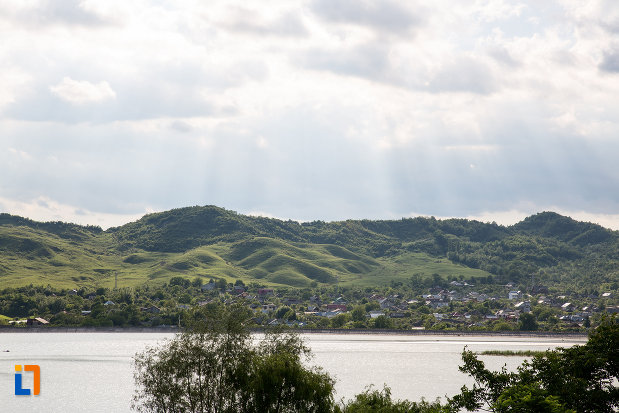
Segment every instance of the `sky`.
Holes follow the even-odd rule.
[[[615,0],[471,0],[399,1],[337,0],[202,1],[170,0],[0,0],[0,211],[40,220],[58,220],[109,227],[132,221],[147,213],[194,205],[215,205],[242,213],[297,220],[392,219],[415,216],[458,217],[512,224],[535,212],[552,211],[619,230],[619,3]]]

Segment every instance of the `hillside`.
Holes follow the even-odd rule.
[[[532,275],[537,283],[578,288],[601,286],[617,288],[619,269],[619,233],[594,224],[579,222],[551,212],[539,213],[509,227],[461,219],[409,218],[398,220],[352,220],[330,223],[319,221],[304,223],[243,215],[213,206],[182,208],[146,215],[137,221],[104,231],[97,227],[88,227],[58,222],[44,223],[0,213],[0,278],[3,286],[48,285],[63,288],[79,286],[112,286],[116,275],[120,285],[129,286],[150,282],[161,283],[175,276],[213,278],[238,279],[270,285],[306,286],[324,284],[371,286],[408,281],[415,273],[427,278],[436,274],[444,278],[475,279],[486,282],[528,281]]]

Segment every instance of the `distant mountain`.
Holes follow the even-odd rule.
[[[539,281],[549,284],[617,283],[619,271],[619,233],[594,224],[579,222],[552,212],[541,212],[509,227],[464,219],[406,218],[399,220],[351,220],[335,222],[316,221],[307,223],[241,215],[216,206],[194,206],[146,215],[137,221],[103,231],[99,228],[58,222],[44,223],[0,213],[0,280],[4,285],[43,284],[72,287],[78,285],[110,285],[115,274],[128,285],[164,281],[174,276],[238,279],[272,285],[306,286],[315,283],[369,286],[394,282],[405,282],[414,274],[427,275],[438,274],[444,277],[517,282],[535,275]]]

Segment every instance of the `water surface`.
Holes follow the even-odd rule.
[[[0,338],[0,411],[57,412],[129,412],[134,389],[133,380],[132,358],[135,353],[174,335],[167,333],[1,333]],[[338,399],[348,399],[371,384],[381,388],[384,383],[390,385],[394,397],[419,400],[422,396],[430,400],[457,393],[462,385],[471,383],[467,376],[458,371],[462,349],[466,346],[473,351],[494,350],[541,350],[584,343],[586,339],[554,337],[548,338],[464,336],[420,336],[341,334],[309,334],[303,336],[315,355],[311,363],[320,366],[337,379],[336,390]],[[41,394],[37,396],[14,396],[14,368],[15,364],[38,364],[41,368]],[[497,369],[506,364],[508,368],[515,369],[525,358],[519,357],[482,356],[488,366]],[[24,388],[32,388],[32,376],[28,372],[24,376]]]

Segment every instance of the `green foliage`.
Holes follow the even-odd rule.
[[[137,387],[132,408],[142,412],[301,412],[332,412],[335,407],[333,399],[333,380],[318,368],[306,368],[303,362],[309,355],[309,351],[296,335],[268,333],[256,346],[252,346],[252,339],[244,325],[249,315],[246,309],[240,307],[229,310],[217,305],[212,305],[192,314],[188,320],[191,330],[178,335],[161,346],[149,348],[135,356],[135,379]]]
[[[365,306],[359,305],[352,310],[351,315],[353,321],[360,322],[365,321],[366,317],[366,310]]]
[[[533,314],[529,313],[525,313],[519,316],[519,330],[524,331],[534,331],[538,329],[538,327],[539,327]]]
[[[520,350],[516,351],[510,350],[486,350],[477,354],[485,355],[506,356],[530,357],[537,356],[541,356],[545,355],[546,351],[524,350]]]
[[[213,206],[183,208],[147,215],[133,223],[103,231],[99,228],[60,223],[40,223],[6,214],[0,214],[0,277],[4,286],[42,285],[49,284],[58,288],[113,286],[117,273],[119,286],[135,286],[149,282],[164,283],[175,277],[193,279],[197,277],[224,278],[226,282],[258,280],[266,286],[287,285],[301,288],[314,285],[331,284],[363,286],[392,285],[423,289],[435,284],[445,286],[448,277],[480,283],[528,282],[534,273],[536,282],[550,286],[559,284],[572,287],[577,291],[594,285],[609,289],[616,288],[619,271],[619,233],[548,212],[538,214],[510,227],[459,219],[416,218],[387,221],[353,220],[327,223],[319,221],[300,224],[296,222],[245,216]],[[433,274],[439,274],[439,280],[432,279]]]
[[[388,329],[393,328],[393,323],[391,319],[386,316],[382,315],[380,315],[374,319],[374,328],[381,329]]]
[[[559,397],[550,395],[536,383],[532,383],[520,384],[520,383],[507,388],[507,389],[501,393],[493,407],[494,411],[498,413],[506,413],[519,412],[526,413],[530,412],[543,413],[576,413],[575,411],[564,407],[559,401]]]
[[[431,403],[424,400],[420,402],[413,402],[406,400],[401,400],[393,401],[391,397],[391,391],[389,387],[385,386],[382,391],[374,389],[370,386],[345,404],[342,410],[343,413],[441,413],[443,412],[448,413],[453,411],[449,407],[443,406],[437,401]]]
[[[616,386],[619,374],[619,324],[615,318],[604,321],[593,333],[585,345],[559,349],[535,356],[531,362],[525,361],[517,372],[509,372],[504,368],[498,372],[493,372],[486,369],[483,363],[470,351],[465,349],[462,355],[464,364],[460,367],[461,371],[470,375],[476,381],[472,388],[462,387],[461,393],[450,399],[450,405],[455,409],[464,409],[475,411],[484,408],[497,412],[587,412],[610,413],[619,408],[619,390]]]
[[[342,313],[337,315],[331,319],[331,326],[334,328],[340,328],[344,326],[351,318],[350,314],[346,313]]]

